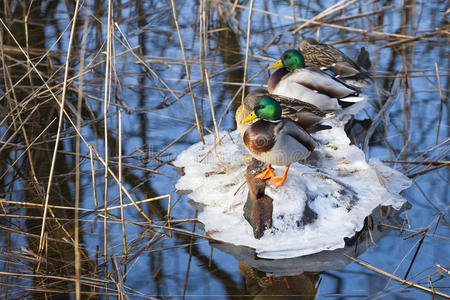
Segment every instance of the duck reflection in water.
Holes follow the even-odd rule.
[[[314,272],[306,272],[299,275],[293,276],[268,277],[265,272],[263,272],[243,262],[239,262],[238,265],[240,271],[244,278],[247,292],[255,298],[252,299],[261,299],[270,296],[270,299],[283,299],[287,296],[294,296],[306,300],[315,298],[319,287],[319,283],[320,273]]]

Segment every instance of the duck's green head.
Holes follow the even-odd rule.
[[[256,104],[253,111],[245,118],[241,121],[248,122],[258,118],[270,121],[277,121],[281,119],[282,110],[280,104],[276,100],[269,96],[262,96]]]
[[[281,57],[282,58],[273,64],[274,65],[269,66],[269,70],[270,69],[278,68],[283,66],[287,68],[289,71],[293,71],[297,69],[305,67],[305,63],[304,58],[301,52],[295,49],[292,49],[285,51]]]

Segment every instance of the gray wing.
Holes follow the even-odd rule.
[[[298,69],[286,75],[291,80],[310,89],[329,96],[329,97],[338,99],[353,95],[359,92],[356,88],[352,87],[341,80],[315,67],[305,67],[307,68]]]
[[[300,143],[306,147],[309,151],[313,151],[314,149],[318,144],[313,138],[312,136],[307,133],[304,129],[293,122],[289,120],[286,120],[285,127],[284,129],[286,134],[294,138]]]

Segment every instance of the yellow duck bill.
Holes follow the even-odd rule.
[[[274,64],[273,64],[268,67],[268,69],[274,69],[279,68],[283,66],[283,64],[281,60],[276,61]]]
[[[242,122],[248,122],[253,120],[257,118],[257,117],[254,111],[252,111],[249,115],[242,120]]]

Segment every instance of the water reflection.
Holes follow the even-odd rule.
[[[253,296],[252,299],[257,299],[266,296],[276,299],[286,296],[295,296],[304,299],[315,299],[321,279],[320,275],[324,271],[341,269],[352,262],[351,257],[356,258],[390,232],[393,228],[403,226],[405,220],[400,217],[400,212],[391,207],[381,206],[373,210],[372,214],[365,219],[364,227],[352,237],[345,239],[345,247],[331,251],[324,251],[314,254],[296,258],[272,260],[258,258],[253,249],[245,247],[222,243],[217,241],[209,241],[213,247],[232,255],[238,260],[239,269],[244,279],[246,292]],[[405,206],[409,209],[410,205],[406,202]]]
[[[353,261],[347,256],[357,257],[363,253],[372,245],[391,231],[393,227],[401,227],[404,221],[400,216],[402,210],[398,211],[388,206],[380,206],[374,210],[370,216],[366,217],[362,230],[356,233],[354,237],[345,238],[345,247],[331,251],[324,251],[314,254],[295,258],[271,260],[259,258],[254,251],[250,248],[215,242],[210,242],[212,246],[232,255],[242,262],[250,265],[261,271],[278,276],[293,276],[298,275],[304,272],[319,272],[329,270],[341,269]]]
[[[252,297],[249,299],[266,299],[266,297],[270,297],[270,299],[285,299],[286,296],[294,296],[298,299],[315,299],[319,288],[320,274],[313,272],[305,272],[295,276],[281,277],[267,277],[266,274],[251,266],[242,262],[239,262],[239,268],[244,278],[246,289]]]

